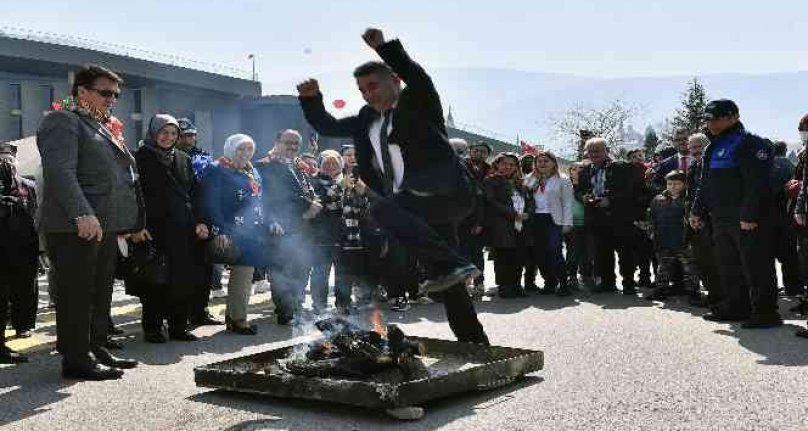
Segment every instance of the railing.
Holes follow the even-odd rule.
[[[143,60],[167,64],[174,66],[242,79],[253,80],[252,72],[232,67],[199,61],[178,56],[150,51],[107,42],[103,42],[87,38],[71,35],[65,35],[10,26],[0,26],[0,38],[18,39],[72,47],[96,51]]]
[[[465,123],[454,121],[454,128],[467,132],[483,136],[513,145],[517,145],[517,136],[511,136],[486,129]]]

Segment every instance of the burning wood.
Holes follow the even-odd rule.
[[[289,358],[281,363],[282,368],[291,373],[314,377],[338,376],[356,378],[363,378],[390,369],[398,369],[408,376],[423,368],[419,361],[413,361],[414,356],[423,354],[423,349],[421,344],[408,339],[400,328],[395,325],[384,326],[381,322],[381,313],[377,308],[370,319],[373,330],[364,330],[357,325],[343,318],[335,317],[321,320],[315,323],[315,327],[323,333],[324,338],[309,344],[304,358]]]

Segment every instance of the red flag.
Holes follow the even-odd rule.
[[[530,154],[534,155],[538,153],[538,148],[535,146],[530,144],[523,140],[520,140],[520,148],[522,153],[525,154]]]

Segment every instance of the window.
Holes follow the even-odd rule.
[[[137,145],[143,138],[143,122],[140,120],[138,120],[133,123],[134,129],[135,137],[133,145]]]
[[[22,106],[22,98],[21,83],[10,83],[10,92],[11,110],[10,114],[12,118],[10,123],[13,133],[12,138],[17,139],[23,139]]]
[[[19,110],[22,108],[22,100],[21,83],[10,83],[11,91],[11,95],[12,109]]]
[[[52,105],[55,101],[55,95],[54,86],[50,84],[41,84],[40,87],[41,103],[44,108],[43,111],[49,111],[52,109]]]
[[[133,113],[142,113],[142,91],[139,89],[132,89],[132,92],[131,92],[133,100]]]

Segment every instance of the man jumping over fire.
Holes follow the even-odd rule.
[[[450,326],[459,341],[489,343],[464,284],[465,280],[480,274],[480,270],[457,252],[457,227],[473,208],[474,183],[449,145],[441,101],[431,79],[422,67],[410,58],[398,40],[386,41],[381,30],[370,28],[362,36],[367,45],[376,51],[385,62],[373,61],[360,65],[353,73],[360,91],[367,104],[354,116],[336,119],[326,111],[318,82],[311,78],[298,85],[299,98],[308,122],[322,135],[354,138],[359,175],[369,189],[371,218],[389,235],[417,256],[426,268],[429,278],[421,290],[442,296]],[[407,86],[402,89],[402,80]]]

